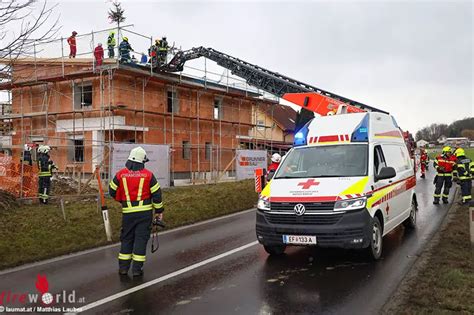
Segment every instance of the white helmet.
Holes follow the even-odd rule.
[[[24,147],[24,151],[31,151],[31,147],[27,144],[25,144]]]
[[[38,148],[38,153],[41,153],[48,154],[51,149],[49,146],[45,145],[40,145]]]
[[[271,158],[271,161],[275,163],[280,163],[281,159],[281,155],[277,153],[274,153]]]
[[[129,155],[128,160],[136,162],[143,163],[148,162],[149,160],[147,157],[146,151],[141,147],[137,147],[131,150]]]

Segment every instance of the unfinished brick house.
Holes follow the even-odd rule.
[[[94,69],[92,59],[25,59],[16,60],[13,64],[11,82],[2,84],[2,90],[10,90],[12,97],[11,112],[8,116],[11,127],[11,153],[15,156],[20,156],[24,143],[48,144],[53,148],[52,155],[61,172],[73,168],[80,172],[91,173],[98,164],[108,165],[108,149],[111,142],[166,144],[171,145],[171,163],[172,179],[200,179],[204,173],[226,171],[231,177],[233,169],[232,161],[238,148],[264,147],[271,150],[292,142],[290,134],[292,114],[284,113],[280,107],[276,110],[285,122],[269,122],[270,111],[277,103],[245,90],[177,74],[163,73],[153,73],[143,67],[120,65],[114,59],[106,60],[101,69]],[[262,115],[266,116],[263,127],[260,123]],[[268,130],[268,138],[262,136],[264,130]]]

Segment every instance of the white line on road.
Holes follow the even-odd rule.
[[[83,312],[102,305],[110,302],[117,299],[162,282],[185,273],[206,265],[231,255],[249,248],[258,244],[258,241],[255,241],[239,247],[210,258],[173,272],[155,279],[142,284],[120,292],[97,301],[81,307],[81,312]],[[74,313],[68,313],[71,314],[76,314]]]
[[[120,242],[111,244],[78,252],[49,259],[12,268],[0,271],[0,276],[11,273],[21,271],[27,269],[44,265],[88,254],[107,249],[119,246]],[[246,210],[215,218],[176,228],[158,233],[160,236],[199,226],[221,220],[248,213],[257,210],[254,208],[252,209]]]

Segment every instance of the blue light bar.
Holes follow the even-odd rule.
[[[294,137],[294,141],[293,146],[299,146],[306,145],[307,143],[307,137],[309,130],[309,128],[308,127],[311,121],[310,121],[304,125],[295,135]]]
[[[369,134],[369,114],[366,114],[358,126],[356,127],[351,136],[351,142],[368,142]]]

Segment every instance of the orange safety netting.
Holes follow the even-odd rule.
[[[15,161],[11,156],[0,154],[0,189],[8,192],[19,198],[20,197],[33,197],[37,196],[38,188],[38,171],[36,166],[32,166],[25,164],[21,165],[20,161]],[[23,174],[22,171],[22,166],[23,168]]]

